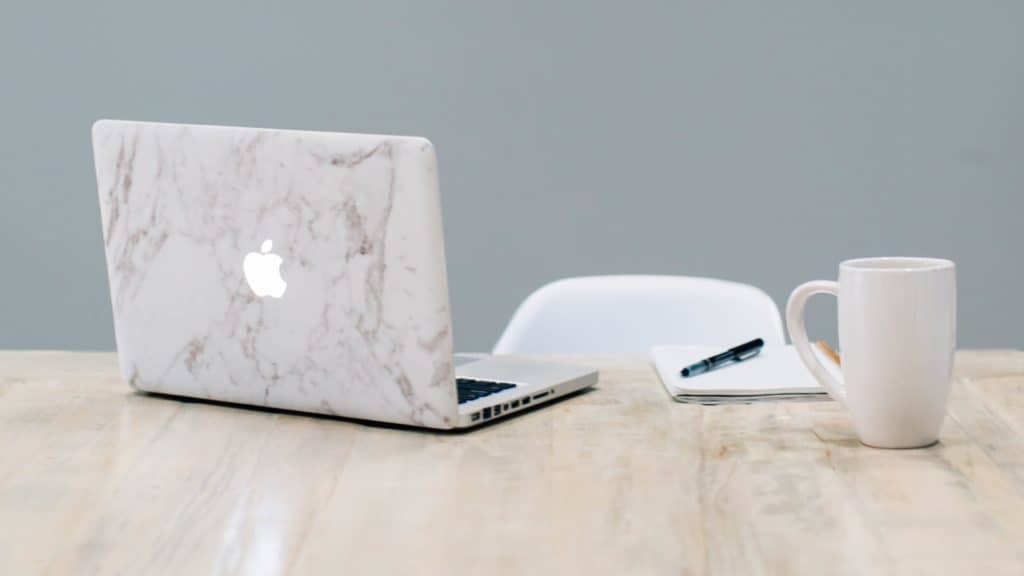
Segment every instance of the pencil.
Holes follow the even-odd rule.
[[[822,352],[838,365],[841,365],[841,358],[839,354],[834,350],[824,341],[817,341],[816,344],[820,351]]]

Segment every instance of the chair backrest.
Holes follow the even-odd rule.
[[[495,354],[617,353],[646,353],[653,345],[704,345],[729,347],[757,337],[763,338],[767,346],[785,344],[782,322],[777,306],[767,294],[753,286],[715,279],[672,276],[597,276],[562,279],[543,286],[530,295],[517,309],[493,350]]]

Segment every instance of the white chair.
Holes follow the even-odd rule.
[[[729,347],[757,337],[763,338],[766,345],[783,345],[785,341],[780,313],[772,299],[761,290],[749,285],[715,279],[672,276],[631,276],[570,277],[545,285],[530,295],[517,309],[493,350],[495,354],[647,353],[653,345],[703,345]]]

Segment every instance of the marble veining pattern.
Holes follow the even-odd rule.
[[[457,405],[452,384],[450,323],[435,158],[430,142],[415,138],[107,121],[100,121],[93,128],[96,169],[118,350],[123,374],[135,388],[228,401],[435,427],[454,426]],[[246,253],[257,252],[267,239],[283,260],[282,274],[289,285],[281,299],[256,297],[245,280],[241,265]]]

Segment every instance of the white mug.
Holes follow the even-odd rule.
[[[790,337],[802,360],[834,399],[846,407],[851,414],[857,435],[865,445],[883,448],[914,448],[936,443],[944,417],[951,382],[953,358],[956,342],[956,283],[954,263],[948,260],[927,258],[865,258],[843,261],[839,268],[839,282],[817,281],[805,283],[794,290],[787,305],[787,324]],[[837,296],[841,377],[836,377],[811,350],[806,331],[804,316],[806,301],[818,292]]]

